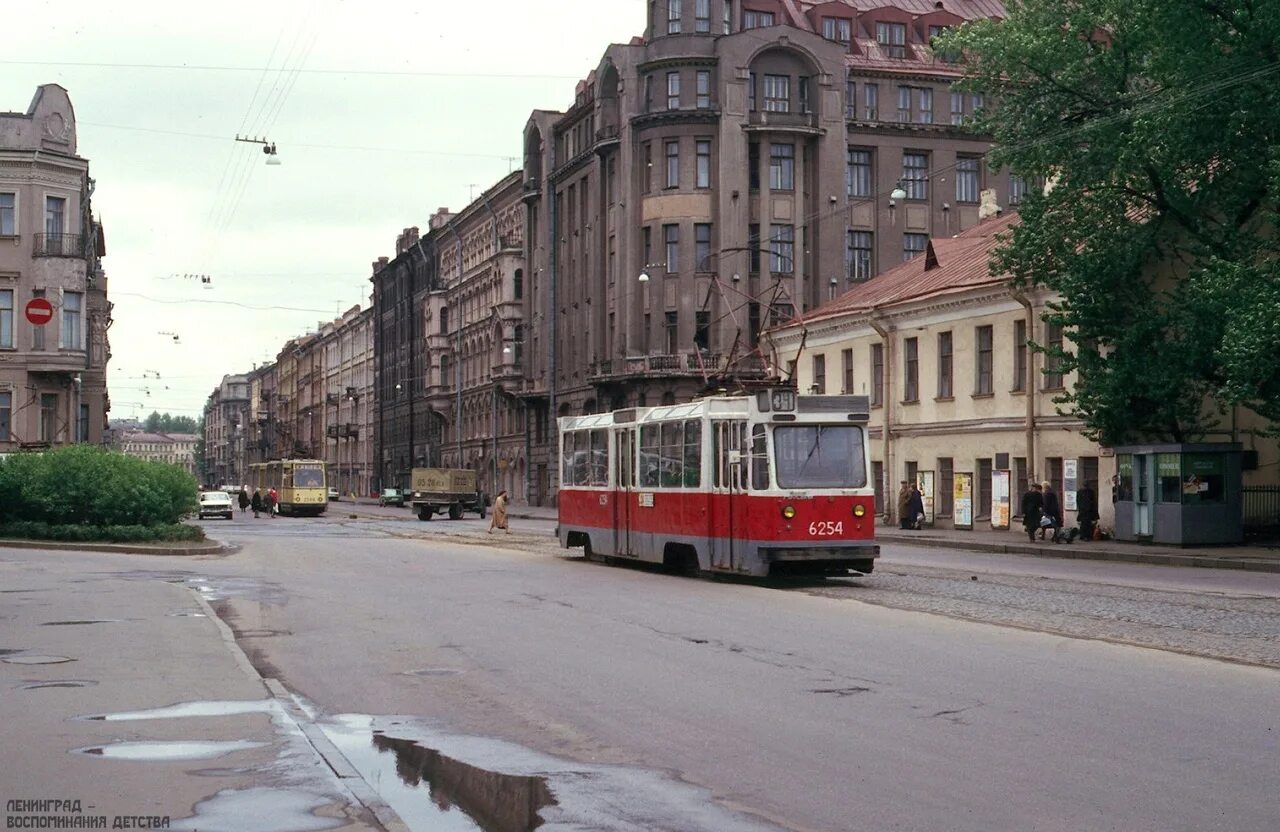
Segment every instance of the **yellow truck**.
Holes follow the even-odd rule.
[[[469,469],[413,468],[411,478],[411,489],[408,502],[420,520],[428,521],[437,513],[446,513],[451,520],[460,519],[465,512],[476,512],[482,520],[487,514],[487,497],[478,490],[476,473]]]

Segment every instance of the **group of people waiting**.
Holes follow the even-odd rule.
[[[270,518],[276,518],[278,511],[278,494],[274,486],[264,493],[259,489],[255,489],[251,497],[248,493],[246,485],[240,491],[238,498],[238,504],[242,513],[251,508],[255,519],[259,517],[261,512],[266,512]]]
[[[1063,505],[1048,481],[1041,483],[1032,483],[1022,498],[1021,509],[1024,527],[1031,541],[1051,539],[1055,543],[1073,543],[1076,539],[1093,540],[1099,517],[1096,496],[1087,482],[1077,492],[1077,527],[1064,531]]]

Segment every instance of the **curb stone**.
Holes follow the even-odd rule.
[[[212,539],[196,546],[167,546],[121,543],[87,543],[63,541],[47,541],[8,539],[0,539],[0,547],[42,550],[65,551],[99,552],[164,556],[186,556],[222,554],[234,551],[234,547]]]

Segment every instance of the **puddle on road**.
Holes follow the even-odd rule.
[[[50,688],[79,688],[95,686],[99,683],[91,680],[59,680],[55,681],[32,681],[19,687],[22,690],[34,690]]]
[[[264,747],[269,743],[252,741],[238,740],[234,741],[168,741],[122,742],[105,745],[74,749],[72,753],[122,760],[157,762],[202,760],[218,758],[232,753]]]
[[[40,626],[74,626],[89,625],[107,623],[114,623],[122,621],[122,619],[94,619],[90,620],[73,620],[45,622]]]
[[[457,675],[463,672],[461,669],[455,668],[439,667],[437,668],[423,668],[415,670],[405,671],[401,675],[422,676],[442,676]]]
[[[530,832],[543,824],[538,811],[556,803],[544,777],[509,775],[468,765],[410,740],[393,738],[371,729],[368,720],[356,718],[337,725],[324,725],[325,733],[368,782],[412,830],[436,830],[492,832]]]
[[[6,663],[21,665],[34,665],[57,664],[71,662],[75,661],[75,659],[63,656],[49,655],[20,655],[7,657],[0,660]]]
[[[240,790],[225,790],[196,804],[193,816],[173,822],[170,828],[195,832],[242,832],[251,828],[255,832],[315,832],[346,825],[347,820],[315,814],[317,810],[333,805],[333,799],[312,791],[269,787],[260,787]]]
[[[129,712],[91,715],[79,717],[85,720],[114,721],[131,721],[237,715],[255,713],[277,713],[281,707],[274,699],[252,700],[201,701],[180,703],[168,706]]]
[[[193,612],[181,612],[169,613],[167,617],[184,618],[203,618],[207,617],[205,613],[191,611]]]

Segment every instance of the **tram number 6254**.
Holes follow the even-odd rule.
[[[809,524],[808,531],[811,536],[833,536],[843,534],[843,522],[839,521],[816,521]]]

